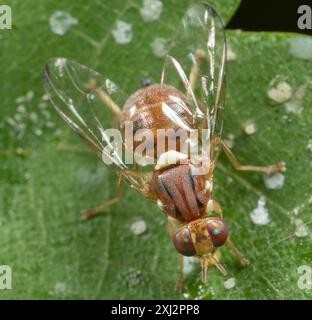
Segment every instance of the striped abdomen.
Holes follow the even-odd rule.
[[[153,180],[152,184],[155,190],[153,190],[158,199],[161,201],[163,209],[168,215],[182,222],[188,222],[202,217],[205,213],[208,201],[211,197],[210,191],[205,188],[205,176],[192,174],[192,164],[182,164],[159,170],[154,172]]]
[[[125,104],[123,109],[124,115],[124,121],[131,121],[133,125],[133,135],[137,134],[138,139],[139,137],[140,129],[149,129],[153,135],[154,139],[152,145],[149,147],[153,147],[155,152],[153,157],[157,158],[157,145],[156,141],[157,133],[157,129],[172,129],[176,132],[178,129],[182,129],[186,132],[193,127],[193,118],[185,95],[171,86],[155,84],[139,90],[135,94],[131,96]],[[164,152],[169,150],[168,146],[169,142],[167,138]],[[177,140],[177,144],[176,151],[180,151],[180,141]],[[139,143],[134,141],[134,148],[136,148]],[[163,131],[158,131],[158,135],[163,135]]]

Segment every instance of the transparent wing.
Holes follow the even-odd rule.
[[[115,128],[122,116],[121,111],[117,105],[123,106],[128,97],[115,83],[89,68],[76,62],[68,60],[64,58],[56,58],[49,61],[44,70],[44,77],[45,89],[54,107],[59,114],[68,125],[90,146],[106,165],[110,165],[121,170],[123,174],[134,188],[140,189],[141,183],[140,179],[135,179],[127,166],[123,161],[122,156],[124,145],[120,131]]]
[[[193,115],[193,122],[196,127],[202,129],[206,128],[206,133],[203,137],[202,142],[203,151],[210,160],[215,161],[217,157],[219,148],[219,142],[222,131],[226,81],[225,80],[226,52],[226,39],[222,20],[216,11],[210,6],[206,4],[193,4],[188,9],[182,20],[176,35],[170,47],[168,56],[166,60],[161,79],[161,83],[167,83],[185,91],[190,101],[191,111]]]

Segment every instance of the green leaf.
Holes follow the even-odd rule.
[[[299,58],[296,52],[299,37],[302,46],[309,49],[309,37],[289,34],[251,33],[228,31],[229,46],[237,58],[228,64],[228,89],[224,136],[235,135],[233,150],[243,164],[266,165],[285,160],[287,167],[283,188],[274,190],[267,189],[262,174],[235,171],[222,154],[216,173],[216,195],[223,208],[226,221],[229,225],[232,239],[252,263],[243,270],[227,248],[222,249],[222,260],[229,274],[225,278],[213,269],[209,270],[207,285],[201,287],[198,264],[187,277],[185,295],[179,295],[174,290],[178,269],[178,256],[168,236],[165,217],[154,205],[131,190],[127,190],[124,200],[100,217],[87,222],[81,221],[80,210],[95,206],[114,195],[115,178],[84,148],[49,105],[44,110],[42,76],[42,68],[50,57],[63,56],[95,68],[112,78],[130,93],[138,88],[140,79],[146,76],[158,80],[163,60],[154,57],[150,44],[157,37],[170,38],[190,1],[164,1],[164,10],[159,20],[149,23],[143,22],[139,12],[143,1],[54,1],[6,1],[13,9],[13,30],[0,30],[1,103],[0,152],[1,171],[0,178],[0,265],[10,265],[13,273],[13,290],[0,290],[0,298],[60,299],[158,299],[181,298],[226,299],[311,299],[311,290],[301,290],[297,284],[299,277],[297,268],[302,265],[311,266],[311,193],[310,189],[312,154],[307,146],[311,137],[312,118],[310,81],[312,74],[312,60]],[[295,92],[300,88],[304,91],[301,98],[293,99],[296,112],[289,112],[289,103],[275,103],[267,96],[273,79],[276,83],[287,82]],[[68,12],[79,21],[63,37],[52,33],[49,24],[49,18],[57,9]],[[134,39],[128,45],[118,45],[110,34],[117,19],[132,23]],[[264,226],[255,225],[249,217],[261,196],[265,196],[270,222]],[[240,1],[212,1],[226,22],[232,16]],[[23,103],[27,112],[17,121],[26,125],[25,135],[19,135],[12,118],[21,113],[16,110]],[[134,235],[130,228],[132,223],[144,219],[148,230],[141,236]],[[14,100],[30,91],[34,91],[34,98],[19,104]],[[245,135],[243,127],[248,121],[256,125],[256,133]],[[237,284],[231,289],[226,289],[223,282],[234,277]],[[306,235],[298,230],[299,220],[306,229]]]

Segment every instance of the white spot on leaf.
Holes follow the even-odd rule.
[[[153,53],[156,57],[161,58],[165,57],[168,52],[168,46],[167,48],[168,42],[169,41],[163,38],[156,38],[151,44],[151,46]]]
[[[251,122],[247,122],[244,126],[244,132],[248,135],[253,135],[255,133],[257,129],[255,123]]]
[[[57,282],[54,287],[52,291],[49,291],[49,294],[54,295],[62,295],[66,294],[67,288],[66,289],[66,284],[63,282]]]
[[[296,58],[307,60],[312,59],[312,39],[300,37],[301,38],[293,38],[288,40],[289,46],[289,52]]]
[[[78,25],[78,20],[70,15],[68,12],[64,11],[55,11],[52,15],[49,20],[51,31],[56,34],[61,36],[65,35],[70,28],[74,25]]]
[[[298,88],[295,92],[292,97],[289,101],[285,103],[285,107],[287,112],[295,113],[300,114],[303,110],[303,101],[305,94],[306,89],[308,84],[307,85],[306,83],[302,85],[298,87]]]
[[[235,135],[230,133],[231,134],[228,134],[224,141],[225,141],[226,145],[230,148],[233,148],[235,144]]]
[[[25,102],[25,96],[20,96],[21,97],[17,97],[15,100],[15,101],[17,104],[21,104],[21,103]]]
[[[296,227],[295,235],[298,237],[304,237],[308,236],[308,229],[306,225],[304,224],[303,220],[299,219],[295,219],[294,222],[294,223]]]
[[[41,102],[38,104],[38,108],[41,109],[46,109],[48,105],[47,104],[46,102]]]
[[[41,136],[43,132],[42,131],[39,127],[37,130],[36,128],[34,132],[36,134],[34,135]]]
[[[15,99],[15,102],[18,104],[20,104],[31,101],[34,97],[35,95],[33,91],[31,90],[27,92],[25,96],[20,96]]]
[[[56,126],[55,123],[54,123],[50,121],[49,121],[47,122],[46,123],[46,127],[49,128],[54,128]]]
[[[112,32],[113,36],[115,40],[118,44],[126,44],[131,42],[133,37],[132,25],[126,22],[119,20],[117,20],[115,26],[115,27]]]
[[[203,23],[200,18],[200,15],[199,8],[194,7],[190,7],[187,12],[187,17],[188,15],[190,25],[194,27],[199,27],[203,25]]]
[[[311,152],[312,152],[312,139],[309,139],[307,145],[306,144],[306,149]]]
[[[158,20],[162,12],[163,8],[163,4],[161,1],[157,0],[144,0],[143,2],[143,6],[140,10],[140,12],[142,19],[146,22],[152,22]]]
[[[275,86],[271,86],[273,85],[271,82],[270,88],[269,88],[267,93],[269,98],[273,100],[274,102],[279,103],[283,103],[289,100],[291,97],[293,93],[293,89],[292,88],[287,82],[283,81],[284,82],[280,82]]]
[[[227,50],[227,60],[228,62],[232,62],[236,60],[237,58],[237,57],[236,53],[229,48]]]
[[[236,283],[236,279],[234,278],[230,278],[223,283],[225,289],[231,289],[235,287]]]
[[[30,101],[34,98],[34,94],[35,95],[33,91],[32,92],[31,90],[27,92],[26,97],[26,101]]]
[[[194,269],[195,264],[198,263],[198,259],[195,257],[184,257],[184,275],[187,275],[191,273]]]
[[[140,220],[135,222],[131,225],[131,230],[133,234],[138,235],[140,235],[146,232],[147,228],[146,224],[144,220]]]
[[[283,174],[279,173],[276,173],[272,174],[268,174],[264,176],[264,180],[265,184],[268,189],[280,189],[283,187],[285,179],[285,177]]]
[[[250,217],[253,223],[259,225],[266,225],[270,222],[269,218],[269,214],[268,210],[265,206],[266,204],[265,199],[264,197],[260,197],[259,201],[258,199],[258,204],[256,208],[250,213]]]
[[[35,112],[31,112],[29,116],[30,120],[35,123],[38,121],[38,116]]]
[[[17,112],[21,113],[25,113],[26,112],[26,108],[25,105],[19,105],[17,108]]]
[[[44,94],[43,95],[41,98],[42,101],[48,101],[49,99],[49,95],[46,93]]]

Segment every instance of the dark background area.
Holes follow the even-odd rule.
[[[297,13],[298,9],[300,5],[309,5],[312,9],[312,1],[310,0],[305,1],[301,0],[242,0],[241,4],[235,15],[227,25],[227,29],[240,29],[246,31],[268,31],[291,32],[301,33],[305,34],[312,35],[312,30],[303,30],[299,29],[297,24],[298,18],[302,15]]]

